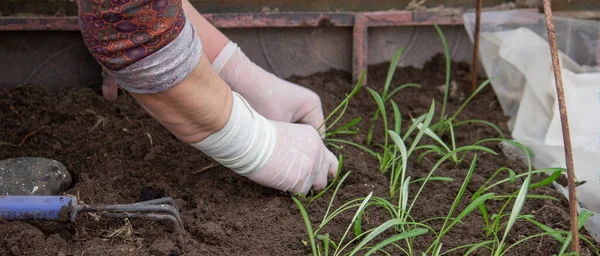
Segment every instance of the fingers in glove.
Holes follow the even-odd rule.
[[[327,155],[323,154],[322,155],[320,160],[319,169],[314,174],[316,177],[313,187],[316,190],[321,190],[325,188],[327,184],[327,175],[330,164],[327,160]]]
[[[327,152],[327,162],[330,163],[328,170],[325,171],[329,174],[329,177],[333,177],[332,178],[336,176],[339,168],[339,162],[337,157],[331,152]]]
[[[324,116],[321,108],[316,108],[301,118],[298,122],[300,123],[309,125],[317,129],[323,140],[325,137],[325,130],[326,126],[324,123]]]
[[[301,105],[297,106],[295,113],[292,117],[292,122],[297,123],[306,124],[311,126],[315,129],[318,130],[319,134],[324,134],[321,136],[323,140],[324,138],[325,127],[324,122],[324,115],[322,107],[322,103],[320,98],[318,94],[313,91],[309,89],[296,84],[289,83],[291,87],[296,89],[296,95],[300,96],[302,100]]]
[[[296,186],[291,190],[290,191],[294,193],[301,193],[305,195],[307,195],[312,187],[316,177],[313,175],[311,175],[305,178],[307,179],[302,182],[300,187]]]

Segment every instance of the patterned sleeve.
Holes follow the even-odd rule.
[[[181,0],[77,0],[79,7],[79,25],[84,41],[93,57],[114,76],[119,85],[130,92],[139,93],[154,93],[161,92],[177,84],[187,76],[199,61],[202,47],[200,41],[192,24],[186,20]]]
[[[79,24],[85,42],[93,56],[105,67],[111,70],[120,70],[157,51],[174,40],[179,34],[184,26],[185,18],[182,8],[181,0],[79,0]]]

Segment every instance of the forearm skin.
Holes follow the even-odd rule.
[[[225,82],[215,74],[209,61],[203,51],[202,43],[195,28],[184,14],[181,0],[154,0],[138,3],[128,0],[79,0],[79,23],[84,40],[90,52],[103,67],[113,76],[117,83],[132,95],[147,112],[183,142],[194,143],[202,140],[223,127],[227,122],[231,112],[232,102],[232,92]]]

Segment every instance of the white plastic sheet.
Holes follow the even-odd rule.
[[[561,125],[551,60],[544,15],[525,10],[482,12],[480,42],[480,55],[481,63],[488,77],[493,77],[492,86],[505,114],[510,117],[509,127],[514,138],[530,148],[536,156],[533,160],[534,168],[566,167]],[[560,18],[555,18],[556,35],[560,53],[561,66],[575,165],[576,179],[586,183],[577,187],[577,195],[580,206],[596,213],[585,228],[600,242],[600,174],[600,69],[596,68],[600,55],[600,22]],[[474,35],[475,13],[466,13],[464,17],[466,30],[472,41]],[[556,183],[554,184],[567,197],[566,190]]]

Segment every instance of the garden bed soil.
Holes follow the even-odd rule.
[[[100,220],[91,215],[81,214],[75,223],[0,222],[0,255],[310,255],[307,233],[299,211],[289,194],[260,186],[221,167],[190,146],[180,142],[152,118],[128,95],[121,95],[116,103],[107,103],[92,89],[65,89],[52,91],[41,88],[0,89],[0,141],[19,144],[25,136],[35,131],[20,147],[0,146],[0,159],[25,156],[47,157],[62,162],[74,176],[74,185],[66,193],[76,195],[85,203],[130,203],[166,196],[174,198],[180,207],[187,233],[178,239],[169,223],[135,220]],[[392,87],[408,82],[418,83],[423,87],[405,89],[394,97],[402,112],[404,126],[414,117],[426,113],[433,97],[436,101],[436,111],[440,109],[443,96],[438,87],[444,83],[444,58],[438,55],[421,69],[406,67],[397,69]],[[378,172],[378,161],[356,148],[346,147],[334,153],[344,155],[343,172],[352,171],[337,195],[335,206],[354,198],[363,197],[373,190],[377,196],[387,197],[389,187],[388,176]],[[458,167],[443,164],[435,175],[455,178],[454,182],[429,182],[411,214],[418,220],[446,216],[469,167],[470,159]],[[290,79],[315,91],[322,97],[325,113],[332,111],[354,87],[349,74],[339,71],[331,71],[303,78]],[[534,215],[537,220],[553,228],[568,230],[569,220],[567,201],[558,193],[548,186],[534,189],[531,193],[553,196],[562,200],[529,199],[521,213]],[[500,167],[508,167],[524,173],[526,166],[502,156],[484,154],[479,156],[474,174],[457,212],[464,208],[472,194]],[[481,215],[475,210],[441,240],[445,249],[487,240]],[[506,120],[492,90],[489,86],[461,114],[460,119],[482,119],[499,125],[507,135]],[[361,90],[352,101],[342,123],[362,115],[361,133],[348,139],[363,143],[369,120],[377,107],[366,90]],[[509,255],[551,255],[560,249],[561,244],[546,236],[527,241],[510,250]],[[455,130],[458,144],[463,145],[499,135],[492,128],[472,124]],[[517,221],[507,240],[508,244],[541,231],[536,226],[524,221]],[[389,64],[370,66],[368,86],[381,92]],[[324,214],[332,191],[306,207],[314,226],[319,223]],[[353,211],[339,216],[325,230],[336,240],[340,239],[352,217]],[[469,88],[469,66],[464,63],[453,63],[452,78],[460,88]],[[372,227],[390,219],[386,211],[368,210],[363,220],[365,227]],[[436,159],[432,156],[421,164],[411,163],[408,170],[413,179],[424,177]],[[425,249],[435,237],[425,234],[414,242],[417,250]],[[521,183],[498,186],[493,192],[504,194],[513,194]],[[497,212],[503,201],[488,203],[490,212]],[[452,97],[449,102],[449,111],[456,110],[460,102]],[[379,125],[374,139],[380,141],[383,134]],[[590,255],[590,249],[582,244],[583,255]],[[441,222],[431,222],[432,227],[440,229]],[[501,152],[495,144],[486,144],[490,148]],[[419,186],[414,186],[410,191],[413,196]]]

